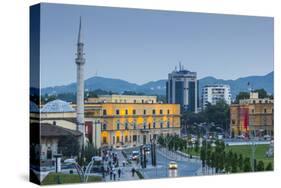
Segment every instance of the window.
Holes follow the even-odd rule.
[[[119,109],[116,110],[116,115],[119,115],[120,113]]]
[[[128,110],[126,108],[125,113],[127,116],[128,114]]]
[[[162,130],[163,126],[163,122],[160,122],[160,127]]]
[[[153,115],[157,114],[156,113],[155,109],[153,109],[152,112]]]
[[[146,123],[143,123],[143,128],[146,129]]]
[[[266,107],[264,110],[264,113],[268,112],[267,111]]]
[[[125,129],[128,130],[128,122],[125,122]]]
[[[52,159],[52,151],[50,147],[48,147],[47,152],[47,159]]]
[[[145,111],[144,109],[143,114],[146,115],[146,110]]]
[[[103,130],[106,130],[107,128],[107,124],[105,122],[103,125]]]
[[[133,142],[136,142],[137,140],[137,135],[133,135]]]
[[[170,126],[170,122],[168,120],[167,124],[167,128],[171,127]]]
[[[161,108],[160,110],[160,114],[162,115],[163,114],[163,110]]]
[[[136,111],[137,110],[133,109],[133,115],[136,115]]]
[[[119,143],[120,141],[120,137],[118,135],[116,138],[116,142]]]
[[[120,128],[120,123],[121,122],[117,121],[117,130],[121,129]]]
[[[156,122],[154,120],[153,125],[154,130],[156,127]]]
[[[114,145],[115,143],[115,136],[112,137],[113,143]]]
[[[254,111],[256,110],[252,109],[252,113],[256,112]]]
[[[232,124],[235,124],[235,120],[232,120]]]
[[[128,136],[125,136],[125,142],[128,142]]]
[[[107,138],[105,137],[103,137],[103,144],[107,144]]]
[[[136,128],[136,122],[134,120],[133,127],[135,130]]]
[[[170,110],[167,110],[167,114],[169,115],[170,114]]]
[[[150,129],[151,128],[151,124],[149,122],[148,128]]]

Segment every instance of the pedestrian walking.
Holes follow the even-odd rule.
[[[116,179],[116,173],[114,171],[113,176],[114,182]]]
[[[110,174],[110,180],[112,180],[113,173],[111,169]]]
[[[132,173],[133,178],[135,173],[135,168],[133,167],[131,171]]]
[[[119,167],[118,172],[118,177],[120,180],[121,174],[121,169]]]

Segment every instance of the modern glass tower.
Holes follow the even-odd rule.
[[[197,73],[186,70],[184,68],[180,63],[179,66],[179,70],[175,69],[171,74],[170,72],[168,76],[168,80],[166,83],[166,94],[167,102],[173,104],[180,104],[181,106],[181,110],[184,111],[191,111],[196,113],[198,112],[199,96],[198,87],[199,89],[199,83],[197,80]]]

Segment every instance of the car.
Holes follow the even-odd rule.
[[[177,163],[175,161],[171,161],[171,163],[170,161],[168,165],[169,169],[177,169],[178,167]]]
[[[145,153],[148,154],[150,153],[150,146],[145,146],[144,149]]]
[[[131,156],[132,160],[137,160],[139,157],[139,153],[140,155],[139,151],[135,150],[133,151],[132,152],[132,158]]]
[[[244,139],[246,137],[243,135],[239,135],[235,138],[240,139]]]
[[[72,164],[75,164],[76,162],[76,160],[71,158],[67,159],[66,160],[65,158],[64,163]]]
[[[269,135],[264,135],[264,140],[269,141],[271,141],[271,136]]]

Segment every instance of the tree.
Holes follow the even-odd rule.
[[[225,170],[227,173],[231,171],[232,162],[232,158],[233,154],[231,149],[226,155],[225,164]]]
[[[256,168],[257,171],[264,171],[265,170],[264,167],[264,162],[263,161],[259,161]]]
[[[244,159],[244,167],[243,171],[246,172],[250,172],[251,170],[251,165],[250,158],[248,157]]]
[[[195,152],[198,153],[199,151],[199,139],[197,137],[197,140],[195,142]]]
[[[163,136],[161,135],[158,137],[158,141],[159,145],[163,147],[165,145],[165,141]]]
[[[236,153],[234,153],[232,158],[231,167],[231,171],[232,173],[236,173],[237,172],[238,162],[238,158]]]
[[[58,149],[62,154],[63,156],[70,157],[77,156],[80,150],[80,146],[77,137],[70,135],[68,136],[64,136],[59,138],[58,143]]]
[[[202,166],[205,167],[206,163],[206,140],[203,140],[202,145],[200,152],[200,158],[202,162]]]
[[[249,92],[240,92],[237,96],[236,94],[236,98],[235,103],[239,103],[239,100],[244,99],[249,99],[250,97],[250,96]]]
[[[87,162],[90,162],[93,156],[99,155],[98,154],[98,149],[93,146],[93,145],[94,144],[88,143],[85,148],[84,155],[85,158]]]
[[[240,171],[243,171],[243,156],[241,153],[239,156],[238,162],[238,166]]]
[[[269,162],[265,169],[267,171],[272,171],[273,170],[273,166],[271,162]]]
[[[217,125],[224,130],[226,130],[228,125],[229,119],[229,106],[224,100],[220,100],[214,105],[208,104],[203,112],[207,123],[213,123],[216,125]]]

